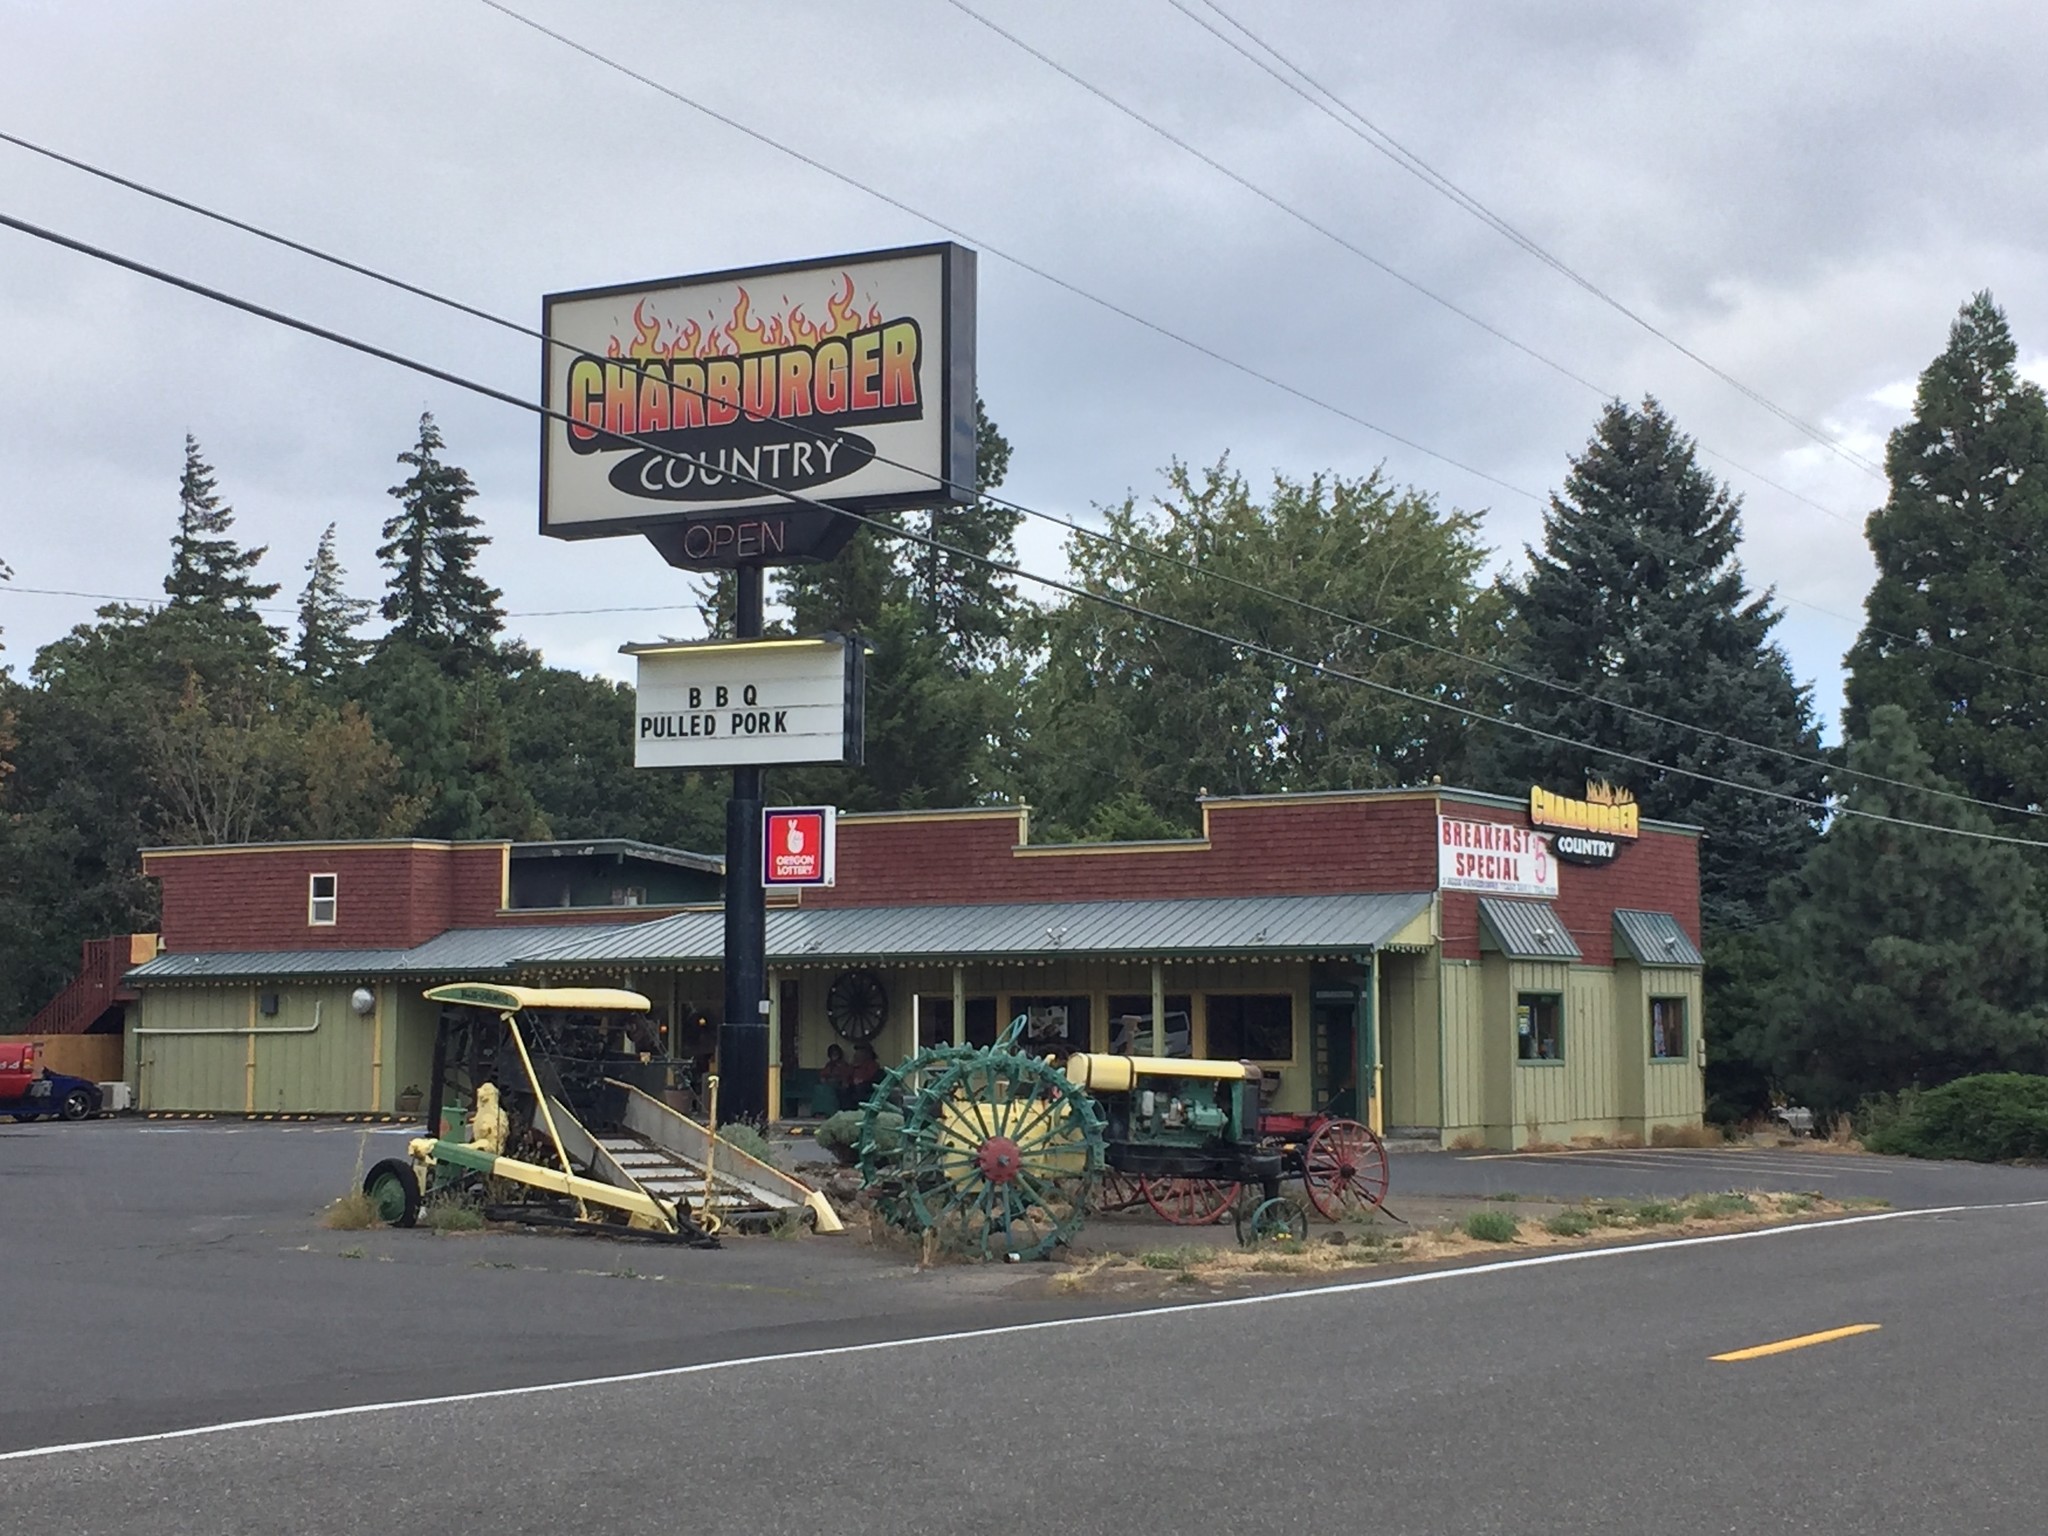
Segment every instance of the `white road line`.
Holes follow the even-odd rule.
[[[2048,1199],[1984,1205],[1965,1205],[1879,1213],[1735,1232],[1560,1252],[1304,1289],[965,1330],[864,1343],[741,1357],[626,1373],[315,1410],[210,1424],[154,1433],[59,1444],[0,1452],[0,1463],[222,1435],[233,1432],[665,1380],[766,1366],[965,1342],[1252,1307],[1278,1305],[1472,1278],[1518,1270],[1632,1257],[1641,1254],[1838,1230],[1863,1225],[1919,1218],[2048,1207]]]

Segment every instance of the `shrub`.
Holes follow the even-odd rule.
[[[859,1110],[842,1110],[821,1123],[814,1136],[817,1146],[843,1165],[851,1165],[858,1158],[862,1116]],[[902,1116],[889,1110],[877,1115],[875,1123],[876,1150],[883,1153],[894,1152],[900,1144]]]
[[[1972,1075],[1886,1104],[1866,1104],[1863,1140],[1868,1150],[1918,1157],[1989,1162],[2048,1159],[2048,1076],[2013,1073]]]
[[[1715,1124],[1689,1125],[1662,1124],[1652,1128],[1651,1145],[1661,1148],[1698,1148],[1719,1147],[1726,1143],[1727,1138],[1722,1128]]]
[[[759,1129],[744,1121],[735,1121],[719,1127],[718,1132],[720,1139],[741,1152],[771,1167],[777,1166],[774,1149]]]
[[[1637,1226],[1650,1226],[1676,1224],[1684,1220],[1685,1212],[1680,1206],[1670,1202],[1650,1200],[1637,1203],[1630,1213],[1630,1217]]]
[[[1462,1228],[1466,1235],[1478,1241],[1494,1243],[1505,1243],[1513,1241],[1519,1232],[1519,1220],[1507,1211],[1492,1210],[1475,1212],[1467,1217]]]
[[[1556,1213],[1544,1223],[1546,1232],[1563,1237],[1577,1237],[1586,1235],[1594,1230],[1597,1224],[1593,1216],[1588,1211],[1569,1210]]]
[[[1145,1268],[1185,1273],[1208,1256],[1208,1250],[1192,1245],[1185,1245],[1174,1249],[1150,1251],[1139,1255],[1138,1263]]]

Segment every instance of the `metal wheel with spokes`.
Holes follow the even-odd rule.
[[[907,1101],[900,1150],[891,1169],[893,1188],[879,1193],[878,1207],[908,1230],[933,1234],[941,1246],[983,1258],[1040,1259],[1078,1232],[1104,1171],[1101,1111],[1058,1070],[1039,1058],[999,1048],[956,1053]]]
[[[1199,1226],[1214,1224],[1230,1211],[1238,1199],[1241,1187],[1239,1183],[1197,1178],[1147,1178],[1141,1182],[1142,1199],[1170,1225]]]
[[[1382,1141],[1369,1127],[1355,1120],[1333,1118],[1314,1132],[1302,1154],[1303,1178],[1309,1200],[1327,1220],[1338,1221],[1368,1213],[1382,1205],[1389,1183],[1387,1155]]]
[[[1110,1213],[1132,1208],[1145,1202],[1143,1180],[1135,1178],[1112,1166],[1105,1166],[1091,1208],[1095,1213]]]

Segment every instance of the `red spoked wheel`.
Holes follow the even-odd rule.
[[[1302,1172],[1309,1200],[1324,1217],[1333,1222],[1365,1214],[1381,1206],[1388,1188],[1389,1172],[1386,1150],[1379,1137],[1368,1126],[1350,1119],[1330,1119],[1315,1131],[1302,1154]]]
[[[1132,1208],[1144,1202],[1142,1181],[1106,1165],[1090,1209],[1103,1214]]]
[[[1170,1224],[1185,1226],[1211,1225],[1221,1219],[1236,1203],[1241,1187],[1238,1183],[1194,1178],[1146,1178],[1140,1182],[1143,1199],[1161,1217]]]

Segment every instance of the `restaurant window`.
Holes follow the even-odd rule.
[[[1293,998],[1291,994],[1251,995],[1211,995],[1206,996],[1208,1057],[1221,1060],[1291,1061],[1294,1057]]]
[[[1556,993],[1520,993],[1517,1000],[1516,1021],[1519,1060],[1527,1062],[1542,1061],[1562,1061],[1564,1055],[1562,1032],[1562,998]]]
[[[917,997],[918,1044],[921,1049],[950,1045],[953,1041],[953,999],[949,993],[921,994]],[[983,1048],[992,1047],[996,1037],[996,1000],[992,995],[966,998],[966,1044]]]
[[[1152,1041],[1152,999],[1150,994],[1111,995],[1107,1000],[1109,1028],[1109,1051],[1113,1054],[1149,1056],[1156,1054]],[[1168,994],[1165,998],[1165,1055],[1186,1058],[1192,1056],[1191,997],[1185,994]]]
[[[1090,999],[1085,996],[1013,996],[1010,1000],[1011,1018],[1022,1016],[1026,1020],[1019,1044],[1029,1053],[1065,1055],[1089,1049],[1090,1039]]]
[[[1649,1000],[1650,1056],[1657,1060],[1683,1059],[1686,1054],[1686,999],[1682,997],[1657,997]]]
[[[338,876],[332,873],[315,873],[309,877],[309,926],[334,926],[337,921],[338,893]]]

